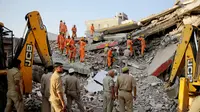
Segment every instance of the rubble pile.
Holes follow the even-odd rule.
[[[85,62],[83,63],[74,64],[73,67],[76,69],[80,69],[77,67],[81,65],[85,68],[89,68],[90,72],[95,74],[101,70],[106,70],[106,56],[104,53],[103,49],[106,43],[112,42],[112,47],[118,47],[119,49],[117,61],[114,64],[113,68],[117,70],[120,74],[120,68],[125,67],[120,52],[126,49],[126,41],[123,41],[127,34],[131,35],[134,43],[135,56],[128,60],[128,65],[130,69],[132,76],[136,79],[137,83],[137,98],[134,104],[134,112],[172,112],[176,111],[177,105],[177,101],[169,98],[165,92],[164,87],[164,82],[153,75],[154,71],[166,62],[173,56],[176,49],[176,44],[180,41],[181,37],[181,33],[184,27],[184,24],[191,24],[198,27],[200,24],[199,10],[200,4],[200,0],[189,0],[191,1],[181,2],[173,7],[158,14],[152,15],[139,21],[138,27],[134,27],[132,31],[126,32],[122,34],[118,33],[105,36],[107,41],[93,44],[88,44],[86,49],[86,53]],[[95,92],[91,92],[85,89],[85,86],[88,85],[88,78],[91,74],[87,74],[88,77],[84,76],[79,73],[78,77],[80,81],[81,85],[81,96],[82,100],[87,112],[101,112],[103,107],[103,96],[102,90]],[[26,109],[32,111],[31,109],[38,111],[40,110],[38,105],[41,104],[41,97],[39,93],[38,93],[40,86],[38,83],[34,83],[34,92],[25,99]],[[62,62],[67,65],[70,65],[67,60],[65,53],[61,54],[57,46],[56,41],[50,41],[50,45],[53,52],[52,58],[54,62],[57,61]],[[140,42],[136,39],[141,35],[145,35],[146,47],[144,57],[140,56]],[[118,103],[116,99],[115,103],[114,112],[118,112],[119,110]],[[75,112],[79,112],[76,104],[74,101],[73,110]],[[77,48],[76,61],[79,61],[79,52]],[[157,70],[156,74],[161,74],[161,71]],[[67,73],[61,77],[64,80]],[[156,69],[149,72],[148,68],[152,69]]]
[[[155,112],[160,112],[158,111],[167,112],[176,110],[176,104],[178,104],[174,101],[169,99],[164,90],[163,82],[159,79],[153,76],[148,76],[147,71],[148,66],[151,62],[155,55],[158,49],[162,47],[162,46],[161,42],[163,38],[154,38],[151,40],[149,40],[147,45],[152,47],[148,49],[147,49],[144,57],[140,57],[138,52],[136,57],[130,59],[129,64],[128,64],[131,70],[131,72],[137,81],[137,89],[138,87],[137,99],[134,103],[134,110],[140,112],[148,111]],[[99,112],[102,110],[103,102],[102,91],[98,92],[90,92],[88,91],[83,87],[87,85],[87,77],[84,77],[80,75],[78,77],[80,81],[82,90],[81,93],[83,103],[87,111],[92,112]],[[95,68],[97,68],[93,70],[95,70],[105,69],[105,63],[106,65],[105,59],[106,59],[102,48],[101,50],[95,51],[87,51],[86,62],[86,64],[90,64]],[[57,48],[53,50],[53,53],[57,53],[55,54],[62,59],[63,58],[61,54],[57,52],[58,50]],[[118,104],[116,99],[114,111],[118,112],[119,110]],[[76,110],[78,110],[76,103],[74,102],[73,110],[76,112]],[[56,45],[52,44],[50,45],[54,46]],[[117,68],[115,65],[113,68]],[[120,60],[121,56],[119,56]],[[119,68],[115,70],[119,70]],[[123,43],[122,48],[124,45]],[[117,65],[118,63],[114,64]],[[51,47],[54,48],[56,47]]]
[[[41,84],[39,83],[33,82],[33,84],[32,93],[27,95],[28,96],[24,96],[25,111],[26,112],[40,112],[41,110],[42,96],[40,92]]]
[[[138,92],[137,94],[138,96],[134,106],[134,109],[138,110],[140,112],[150,111],[153,112],[174,112],[176,109],[177,103],[173,100],[169,99],[167,95],[164,90],[163,86],[164,83],[159,79],[154,76],[149,76],[141,80],[140,76],[141,75],[139,75],[135,77],[140,79],[139,81],[138,79],[137,86]]]

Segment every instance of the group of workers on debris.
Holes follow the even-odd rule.
[[[107,54],[107,61],[106,59],[107,63],[107,67],[110,68],[111,68],[117,57],[117,54],[119,54],[119,51],[116,51],[120,49],[115,47],[110,47],[108,43],[106,44],[105,45],[104,52],[106,56]],[[127,67],[128,59],[134,55],[134,51],[133,44],[134,43],[130,36],[128,36],[127,43],[127,49],[124,50],[123,54],[124,58],[126,61],[125,65],[126,64]],[[144,56],[144,51],[146,47],[144,36],[145,35],[142,35],[138,38],[137,39],[141,41],[141,56]]]
[[[61,19],[60,24],[59,31],[60,33],[57,38],[57,41],[58,47],[63,55],[64,48],[65,49],[66,47],[66,55],[68,58],[70,63],[74,63],[75,62],[76,52],[77,48],[75,44],[75,40],[73,40],[77,37],[77,33],[76,35],[77,30],[76,25],[73,26],[72,30],[72,34],[71,38],[67,30],[66,24],[62,22],[62,21]],[[79,50],[80,58],[80,62],[84,62],[85,52],[85,48],[86,44],[85,39],[83,36],[79,41],[78,44],[80,45]],[[67,35],[67,39],[66,37]]]
[[[42,108],[41,107],[42,112],[72,112],[72,105],[73,99],[77,104],[80,111],[81,112],[85,112],[85,109],[82,102],[81,97],[81,90],[80,83],[77,77],[76,76],[75,71],[72,67],[68,70],[68,74],[65,78],[64,83],[60,76],[63,74],[63,64],[58,62],[57,61],[54,65],[46,70],[46,74],[43,74],[41,80]],[[112,112],[112,111],[114,104],[114,99],[118,99],[120,110],[120,112],[125,112],[125,106],[128,112],[133,112],[133,102],[136,98],[136,82],[133,77],[129,74],[129,67],[125,67],[121,69],[123,74],[122,74],[117,77],[117,80],[115,84],[113,79],[115,75],[116,74],[114,70],[110,70],[107,75],[103,80],[103,112]],[[22,81],[22,77],[20,71],[20,67],[21,61],[17,59],[14,62],[13,68],[9,69],[8,72],[7,77],[8,83],[7,102],[5,112],[10,112],[14,109],[12,107],[14,103],[17,112],[23,112],[24,110],[23,91]],[[65,93],[67,100],[67,105],[64,99],[64,93]]]
[[[81,112],[85,112],[85,110],[81,100],[81,92],[80,83],[77,77],[76,78],[75,70],[72,68],[69,69],[64,84],[61,79],[61,75],[63,72],[63,64],[58,62],[57,61],[54,65],[46,70],[46,74],[43,75],[41,79],[42,106],[42,112],[72,112],[71,107],[72,109],[72,105],[73,99],[77,104]],[[117,77],[116,84],[113,79],[115,75],[115,71],[111,69],[103,80],[103,112],[112,112],[114,104],[115,99],[118,99],[120,112],[125,112],[125,108],[129,112],[133,112],[133,100],[136,100],[136,82],[129,72],[129,69],[126,64],[125,67],[121,69],[122,74]],[[13,103],[17,112],[23,112],[24,110],[23,91],[23,87],[22,76],[20,72],[20,67],[21,61],[17,59],[13,59],[13,67],[7,71],[7,81],[8,85],[7,98],[7,102],[5,112],[11,112],[13,109]],[[133,43],[130,37],[127,41],[127,48],[124,52],[124,56],[128,57],[133,54],[133,49],[132,47]],[[189,112],[199,112],[200,108],[199,107],[200,97],[197,97],[194,101],[191,107]],[[107,50],[108,58],[107,56],[108,66],[111,66],[113,59],[113,48],[105,48],[105,53]],[[144,38],[140,37],[139,40],[141,40],[142,47],[141,48],[141,54],[143,55],[145,47],[145,43]],[[73,52],[70,46],[74,46],[74,43],[69,43],[75,38],[72,35],[72,39],[68,38],[70,42],[65,44],[69,44],[70,55],[75,55],[70,53]],[[64,97],[64,92],[67,99],[67,104],[65,104]],[[65,37],[66,33],[65,31],[64,33],[60,30],[63,37]],[[61,30],[65,24],[61,23]],[[80,42],[80,46],[84,46],[86,45]],[[82,52],[81,49],[85,49],[80,47],[80,52]],[[82,56],[80,61],[84,60]],[[108,47],[108,44],[105,46]],[[64,86],[64,91],[63,89]]]
[[[81,112],[85,112],[84,107],[81,100],[81,91],[80,84],[78,79],[75,75],[75,71],[72,67],[68,70],[68,74],[64,83],[63,83],[61,79],[61,75],[63,72],[63,67],[62,63],[55,62],[53,68],[48,68],[45,74],[42,76],[41,81],[42,104],[42,112],[65,112],[67,109],[67,112],[72,112],[71,108],[73,99],[77,104]],[[128,112],[133,112],[133,102],[136,98],[136,82],[133,77],[129,73],[129,69],[126,64],[122,70],[122,74],[118,76],[115,84],[113,79],[115,75],[115,71],[111,69],[103,80],[103,112],[112,112],[114,104],[114,99],[118,99],[120,110],[120,112],[125,112],[125,106]],[[21,74],[19,70],[21,61],[19,60],[14,60],[13,68],[8,70],[7,78],[8,82],[7,103],[5,111],[7,112],[11,112],[13,103],[16,108],[17,112],[23,112],[24,110],[23,96],[22,78]],[[60,20],[60,30],[59,28],[60,33],[57,40],[59,48],[63,54],[64,47],[66,50],[66,56],[68,56],[70,62],[74,62],[76,54],[75,38],[77,37],[76,32],[77,30],[75,25],[73,26],[72,31],[72,37],[70,38],[67,28],[66,24]],[[108,47],[110,46],[106,43],[104,51],[107,55],[107,67],[111,68],[116,56],[117,56],[116,52],[117,48]],[[80,57],[80,62],[84,62],[86,41],[82,37],[78,43],[80,45],[79,49]],[[128,58],[133,55],[133,42],[129,36],[127,42],[127,48],[124,52],[124,56]],[[145,41],[143,37],[140,37],[139,40],[141,40],[141,54],[144,54],[145,45]],[[90,32],[92,37],[94,33],[94,26],[92,23]],[[65,92],[67,100],[67,104],[66,106],[63,96]],[[65,89],[63,91],[63,85]],[[65,37],[68,36],[68,38]]]
[[[60,22],[60,34],[58,35],[57,42],[59,48],[62,54],[63,54],[64,49],[66,48],[66,56],[67,56],[70,63],[74,63],[75,61],[75,60],[77,49],[75,40],[74,40],[77,35],[76,36],[77,28],[76,30],[76,25],[73,26],[72,31],[72,35],[70,38],[69,32],[68,34],[66,24],[61,21]],[[115,60],[116,54],[117,54],[116,51],[118,49],[109,46],[109,43],[105,44],[104,52],[107,56],[107,60],[106,58],[107,63],[107,67],[110,68]],[[133,44],[134,43],[130,35],[129,35],[127,39],[127,48],[124,52],[125,57],[129,57],[133,56],[134,53]],[[83,37],[81,38],[80,38],[79,42],[76,42],[80,45],[79,46],[80,62],[84,62],[85,54],[86,39]],[[144,56],[144,51],[146,47],[144,36],[145,35],[142,35],[138,38],[137,39],[141,41],[141,56]],[[95,30],[94,26],[95,25],[91,24],[90,31],[90,35],[93,37]],[[66,37],[67,35],[67,39]]]

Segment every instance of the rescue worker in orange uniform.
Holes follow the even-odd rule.
[[[69,54],[69,45],[71,38],[70,40],[70,36],[67,36],[69,37],[65,40],[66,48],[66,56],[70,55]]]
[[[77,33],[76,35],[77,29],[75,24],[72,29],[72,37],[75,37],[73,38],[77,37]]]
[[[65,45],[65,39],[64,34],[60,34],[60,36],[59,34],[57,38],[57,42],[59,49],[60,49],[62,54],[63,54],[63,52]]]
[[[62,20],[60,20],[59,30],[60,31],[58,32],[63,34],[65,31],[65,26]]]
[[[145,35],[142,35],[138,38],[137,39],[141,41],[141,55],[144,56],[144,51],[146,47],[144,36]]]
[[[69,44],[70,54],[69,59],[69,63],[74,63],[75,62],[76,50],[76,46],[72,44]]]
[[[79,51],[80,49],[80,62],[84,62],[85,54],[85,50],[86,42],[84,41],[84,37],[82,37],[79,43],[80,47]]]
[[[133,55],[133,42],[130,36],[128,36],[127,43],[127,48],[130,48],[131,55]]]
[[[75,47],[75,41],[73,37],[70,39],[70,44],[74,45]]]
[[[70,50],[69,58],[69,63],[74,63],[75,62],[76,50],[75,42],[73,37],[72,37],[69,42],[69,52]]]
[[[60,47],[60,43],[59,42],[61,41],[59,41],[61,37],[62,34],[60,33],[57,37],[57,44],[59,49]]]
[[[113,48],[111,48],[108,50],[107,57],[107,64],[108,68],[111,68],[113,61]]]
[[[95,31],[94,25],[92,24],[90,28],[90,33],[93,38],[93,35]]]
[[[68,37],[69,36],[66,23],[64,21],[64,28],[63,30],[66,38],[66,35]]]

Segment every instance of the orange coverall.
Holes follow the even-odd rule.
[[[90,33],[92,37],[94,33],[94,29],[95,30],[93,25],[91,25],[90,29]]]
[[[145,41],[144,38],[140,38],[142,37],[139,38],[137,39],[141,41],[141,55],[143,56],[144,55],[144,51],[146,47]]]
[[[65,39],[63,35],[59,34],[61,35],[58,35],[57,39],[57,43],[60,50],[64,50],[65,43]]]
[[[77,37],[76,33],[77,31],[76,27],[73,27],[72,30],[72,37]]]
[[[80,41],[79,45],[80,43],[80,62],[84,62],[85,53],[85,49],[86,43],[84,41]]]
[[[75,46],[75,42],[74,39],[71,38],[70,40],[70,44]]]
[[[65,26],[63,22],[60,22],[59,31],[60,33],[64,34],[65,30]]]
[[[76,47],[74,45],[70,44],[69,46],[70,52],[70,57],[69,55],[70,61],[70,62],[73,61],[75,61],[76,51]]]
[[[65,35],[65,37],[69,35],[66,35],[67,29],[67,28],[66,24],[64,24],[63,29],[63,31]]]
[[[127,47],[130,46],[130,50],[132,56],[133,53],[133,41],[130,39],[128,39],[127,42]]]
[[[111,67],[112,63],[112,51],[113,50],[109,49],[107,55],[107,63],[108,67]]]
[[[73,38],[72,37],[69,41],[70,48],[69,46],[70,54],[70,56],[69,57],[71,61],[74,60],[75,60],[76,52],[75,42]]]
[[[69,50],[70,38],[68,38],[65,40],[66,48],[66,55],[70,54],[69,53]]]

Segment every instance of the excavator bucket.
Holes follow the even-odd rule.
[[[178,97],[179,89],[179,78],[177,77],[173,85],[169,87],[168,86],[165,90],[169,98],[174,99]]]

